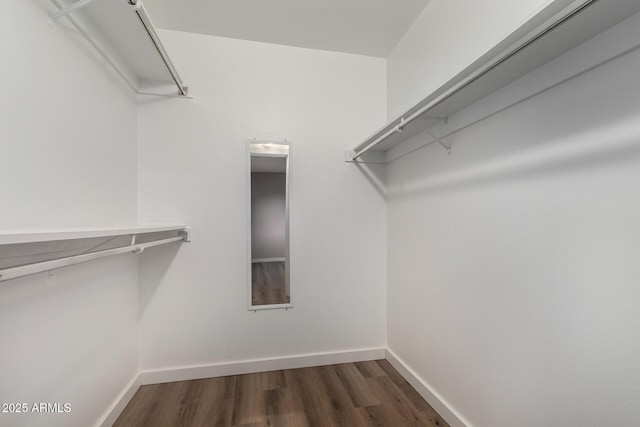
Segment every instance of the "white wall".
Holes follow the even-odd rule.
[[[131,224],[136,222],[136,101],[79,37],[62,26],[48,27],[47,14],[53,7],[49,1],[6,2],[0,20],[0,80],[5,82],[0,102],[0,228],[19,228]],[[71,403],[71,412],[67,414],[0,414],[0,425],[62,426],[95,424],[137,372],[137,264],[134,257],[123,256],[56,271],[51,276],[40,274],[0,284],[0,402],[39,403]]]
[[[251,172],[251,248],[253,260],[260,259],[285,258],[286,201],[286,173],[257,173]]]
[[[430,0],[426,7],[388,57],[387,73],[388,119],[392,120],[421,100],[510,34],[552,0],[483,0],[479,1],[457,0]]]
[[[177,66],[193,89],[195,100],[150,99],[143,101],[139,111],[139,161],[140,213],[142,220],[181,220],[193,226],[194,241],[180,249],[170,268],[163,266],[163,256],[141,257],[141,369],[154,370],[274,357],[385,346],[386,202],[357,167],[344,163],[344,149],[354,145],[385,119],[385,61],[381,59],[176,32],[162,31],[161,35]],[[293,140],[291,159],[291,281],[294,309],[248,312],[248,220],[246,139]],[[167,260],[172,256],[171,249],[165,248]]]
[[[451,157],[436,143],[395,161],[389,166],[388,255],[388,347],[470,425],[495,427],[635,425],[640,417],[640,353],[638,304],[640,300],[640,267],[637,261],[640,238],[640,81],[640,52],[636,51],[456,134]],[[542,82],[552,81],[568,69],[626,43],[628,38],[640,41],[640,16],[635,16],[614,29],[451,118],[448,127],[480,117],[504,99],[521,96]]]

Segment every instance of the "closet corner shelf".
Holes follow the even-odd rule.
[[[75,27],[136,93],[141,94],[170,97],[191,98],[188,87],[183,82],[160,40],[153,24],[141,0],[76,0],[72,2],[68,0],[50,0],[58,9],[48,15],[50,20],[59,24],[64,17]]]
[[[189,242],[189,227],[183,224],[151,224],[149,225],[140,225],[121,227],[67,228],[56,228],[46,229],[42,228],[26,229],[10,229],[4,230],[0,229],[0,245],[35,243],[78,239],[132,235],[175,231],[184,234],[184,240]]]
[[[419,134],[424,133],[447,148],[445,143],[429,133],[429,127],[447,118],[559,56],[598,34],[640,11],[640,0],[557,0],[544,8],[515,31],[462,71],[394,120],[388,123],[347,153],[346,158],[348,162],[367,161],[359,157],[368,152],[372,159],[384,159],[388,151]]]

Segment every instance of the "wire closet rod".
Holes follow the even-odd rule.
[[[181,95],[186,97],[188,94],[187,89],[162,44],[155,30],[151,19],[143,5],[141,0],[129,0],[129,4],[133,6],[138,17],[142,25],[145,29],[155,47],[177,86]]]
[[[176,237],[168,238],[140,244],[134,244],[127,246],[67,257],[9,268],[0,270],[0,282],[61,268],[102,258],[112,256],[128,253],[138,254],[148,248],[175,242],[186,240],[186,236],[182,235]]]
[[[51,1],[60,9],[56,12],[49,14],[50,19],[55,20],[61,17],[66,17],[79,33],[83,35],[94,48],[120,76],[134,92],[139,94],[168,97],[189,97],[188,92],[188,88],[182,80],[162,44],[154,28],[152,21],[143,5],[141,0],[127,0],[128,4],[132,6],[140,22],[170,74],[172,79],[178,88],[179,95],[171,95],[157,94],[140,91],[132,81],[89,34],[74,20],[70,14],[74,11],[88,5],[97,0],[80,0],[70,6],[64,7],[56,0]]]
[[[387,130],[381,135],[372,138],[366,146],[356,151],[351,159],[355,160],[374,147],[395,133],[401,132],[406,125],[417,119],[432,109],[441,104],[473,83],[516,55],[517,54],[543,37],[599,0],[584,0],[583,2],[550,24],[530,35],[523,41],[518,42],[515,46],[504,52],[488,64],[482,67],[449,88],[440,95],[415,111],[407,116],[403,116],[395,120]]]
[[[564,84],[593,71],[602,66],[619,59],[633,52],[640,50],[640,45],[636,45],[602,61],[600,61],[589,67],[577,73],[572,75],[516,101],[508,104],[500,108],[448,132],[440,136],[429,133],[432,140],[425,143],[385,162],[387,164],[397,160],[424,148],[445,138],[452,136],[481,122],[497,115],[509,109],[526,102],[536,97],[552,90]]]

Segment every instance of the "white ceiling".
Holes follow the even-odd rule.
[[[310,48],[384,57],[388,55],[430,0],[145,0],[144,4],[157,27],[167,29]]]

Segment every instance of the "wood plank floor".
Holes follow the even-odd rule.
[[[132,426],[167,427],[254,427],[263,426],[286,427],[401,427],[408,426],[449,427],[436,412],[400,375],[386,360],[372,361],[197,380],[144,386],[140,388],[114,425],[118,427]]]
[[[282,304],[288,304],[291,298],[285,294],[285,262],[277,262],[261,262],[252,264],[252,305]]]

